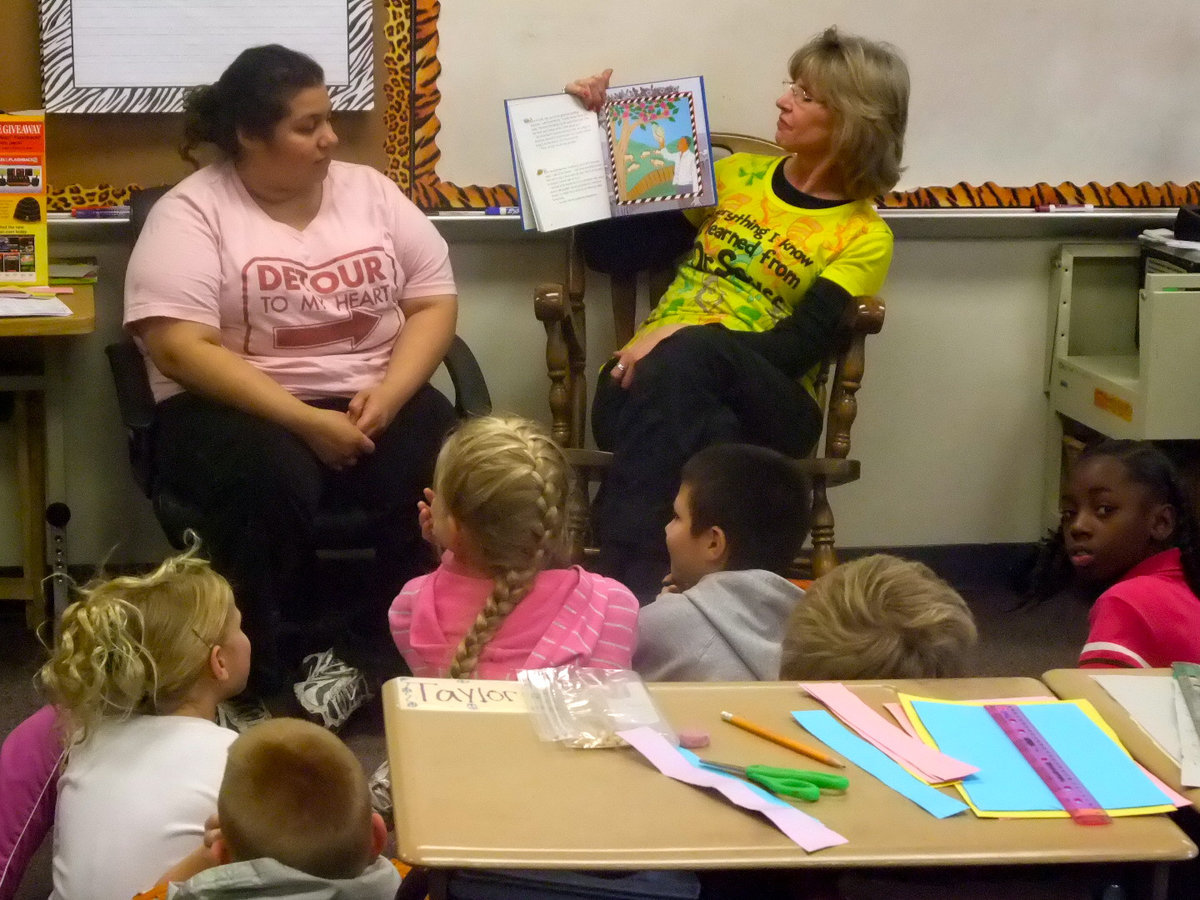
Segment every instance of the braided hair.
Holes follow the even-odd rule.
[[[1181,564],[1185,580],[1193,593],[1200,597],[1200,536],[1191,502],[1176,469],[1167,456],[1150,442],[1129,440],[1106,439],[1085,449],[1078,458],[1076,466],[1097,458],[1111,458],[1121,463],[1129,480],[1145,488],[1155,502],[1168,504],[1175,510],[1175,528],[1168,541],[1180,550]],[[1036,600],[1048,599],[1068,584],[1073,570],[1065,548],[1062,524],[1043,541],[1031,577],[1031,593]]]
[[[565,565],[567,557],[567,508],[571,471],[562,451],[541,425],[518,417],[482,417],[469,420],[452,433],[439,453],[434,474],[434,488],[445,507],[470,538],[472,550],[493,578],[493,588],[488,600],[463,638],[449,666],[451,678],[471,678],[483,648],[528,591],[541,570]]]

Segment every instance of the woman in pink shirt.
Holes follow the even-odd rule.
[[[636,641],[637,601],[624,585],[574,566],[564,569],[570,470],[562,452],[540,425],[522,419],[490,417],[469,420],[448,438],[437,459],[433,485],[420,514],[423,530],[445,553],[437,571],[409,582],[392,603],[389,619],[393,639],[414,674],[433,677],[512,679],[520,669],[575,664],[628,669]]]
[[[184,156],[202,142],[216,146],[220,158],[179,183],[155,205],[133,251],[127,274],[124,322],[143,346],[157,405],[155,456],[157,483],[204,513],[196,527],[215,566],[235,584],[256,650],[251,686],[264,694],[282,686],[286,668],[278,653],[277,630],[282,614],[304,590],[302,567],[311,555],[313,518],[323,495],[337,491],[375,512],[377,599],[361,618],[375,625],[398,585],[433,564],[411,513],[430,477],[438,446],[455,419],[451,404],[427,383],[455,335],[457,296],[446,245],[429,221],[387,178],[369,167],[332,160],[337,144],[323,72],[311,58],[274,44],[243,51],[215,84],[193,90],[186,104]]]

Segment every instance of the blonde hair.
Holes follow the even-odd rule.
[[[322,879],[351,879],[357,877],[373,859],[371,803],[366,778],[356,757],[338,737],[314,723],[292,718],[275,718],[252,726],[231,744],[218,798],[218,814],[223,836],[235,861],[269,858]]]
[[[782,646],[781,680],[944,677],[959,674],[965,651],[977,641],[977,631],[971,612],[958,592],[922,563],[880,554],[845,563],[813,582],[790,616]]]
[[[566,526],[571,470],[562,451],[541,425],[518,417],[483,417],[468,420],[450,435],[440,451],[435,467],[434,488],[442,503],[465,532],[472,549],[495,581],[492,593],[458,647],[448,671],[451,678],[467,678],[475,671],[481,650],[519,601],[527,594],[540,570],[565,565],[568,547]]]
[[[789,62],[789,73],[793,81],[801,81],[818,95],[835,115],[833,150],[840,167],[845,192],[850,199],[870,199],[893,188],[900,178],[910,85],[909,73],[903,58],[894,46],[853,35],[840,35],[836,27],[830,27],[795,52]]]
[[[103,720],[127,718],[135,714],[164,715],[176,710],[208,665],[211,649],[224,638],[234,609],[234,598],[229,583],[198,555],[198,541],[185,552],[167,559],[152,574],[93,581],[79,590],[81,598],[66,608],[51,657],[38,674],[55,705],[63,712],[76,739],[82,739]]]

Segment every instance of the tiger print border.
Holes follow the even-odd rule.
[[[439,179],[434,168],[441,155],[435,142],[441,127],[435,111],[441,95],[436,86],[439,74],[437,20],[440,13],[441,0],[386,0],[388,49],[388,173],[425,210],[473,209],[518,203],[517,189],[512,185],[461,187]],[[1056,186],[1041,182],[1031,186],[1005,187],[990,181],[978,186],[964,182],[951,186],[924,187],[902,192],[889,192],[876,200],[881,208],[906,209],[998,208],[1033,208],[1047,204],[1091,204],[1103,208],[1164,207],[1200,204],[1200,180],[1185,185],[1140,183],[1135,185],[1064,182]],[[402,33],[405,46],[401,53],[398,38]],[[391,127],[403,123],[404,131]]]
[[[437,26],[441,0],[382,0],[384,19],[385,172],[423,209],[428,211],[513,206],[519,202],[515,185],[460,186],[439,179],[435,170],[440,157],[436,139],[441,127],[435,111],[441,96],[436,83],[441,71]],[[1047,204],[1092,204],[1098,208],[1134,208],[1200,205],[1200,180],[1186,184],[1141,182],[1135,185],[1064,182],[1054,186],[1043,181],[1031,186],[1005,187],[989,181],[977,186],[966,182],[888,193],[877,199],[881,209],[1028,209]],[[115,205],[125,203],[136,185],[58,186],[48,187],[48,210],[67,211],[74,205]]]

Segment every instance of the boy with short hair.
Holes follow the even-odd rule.
[[[793,461],[772,449],[746,444],[718,444],[698,452],[684,465],[672,520],[665,528],[671,568],[667,590],[640,611],[634,669],[650,681],[723,681],[774,680],[778,670],[783,625],[804,592],[785,576],[808,534],[812,487]]]
[[[372,811],[366,778],[357,759],[339,738],[314,723],[292,718],[277,718],[252,726],[232,743],[218,798],[219,832],[206,834],[206,845],[170,871],[160,884],[136,900],[209,900],[247,896],[344,898],[348,900],[391,900],[400,886],[400,873],[393,863],[379,855],[386,841],[386,828],[380,816]]]
[[[928,678],[960,675],[965,653],[977,640],[977,631],[971,612],[960,594],[924,564],[880,553],[845,563],[812,583],[788,619],[779,674],[780,680],[842,680],[864,678]]]

